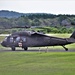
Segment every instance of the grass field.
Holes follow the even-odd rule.
[[[75,52],[65,52],[67,51],[63,52],[46,52],[48,53],[42,52],[32,52],[16,51],[10,51],[12,52],[8,51],[10,52],[0,52],[0,75],[75,75]],[[61,37],[68,37],[71,35],[65,34],[67,35],[63,34],[64,35],[55,34],[55,36],[59,36],[58,35]],[[75,49],[75,44],[71,44],[73,45],[69,45],[66,47],[73,48]],[[55,50],[57,48],[58,49],[63,47],[54,47]],[[0,37],[0,40],[3,40],[4,38],[5,37]],[[50,47],[51,50],[53,47]],[[2,47],[2,46],[0,47],[1,49]],[[52,35],[54,36],[53,33]]]
[[[0,55],[0,75],[75,75],[75,53],[71,52],[72,53],[68,52],[59,52],[57,53],[58,52],[54,53],[56,52],[46,53],[38,53],[34,52],[36,53],[31,52],[27,53],[28,52],[1,52]]]

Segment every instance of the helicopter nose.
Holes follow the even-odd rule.
[[[1,42],[1,45],[5,47],[6,47],[6,42],[2,41],[4,42]]]

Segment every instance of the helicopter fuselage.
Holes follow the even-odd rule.
[[[10,36],[6,37],[2,43],[1,42],[2,46],[7,47],[12,47],[10,48],[15,49],[15,47],[20,47],[28,49],[26,48],[28,47],[37,47],[50,46],[63,46],[65,48],[64,46],[68,44],[74,43],[75,39],[73,38],[60,38],[49,36],[43,34],[32,32],[34,33],[26,32],[22,32],[18,33],[12,34]],[[67,50],[67,49],[66,48],[66,50]]]

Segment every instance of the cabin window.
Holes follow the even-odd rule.
[[[13,37],[10,37],[10,42],[13,42]]]
[[[24,37],[17,37],[16,40],[17,42],[22,41],[22,42],[26,42],[26,38]]]
[[[17,42],[20,41],[20,37],[17,37],[16,40]]]
[[[21,37],[22,41],[25,42],[26,42],[26,38],[25,37]]]

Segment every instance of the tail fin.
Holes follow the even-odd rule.
[[[75,40],[75,30],[70,37],[70,38],[74,38]]]

